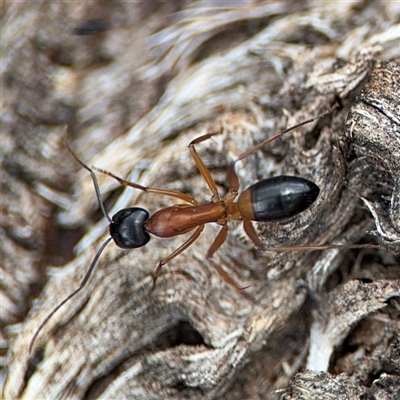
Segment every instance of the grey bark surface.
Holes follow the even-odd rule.
[[[40,399],[395,399],[399,397],[400,352],[400,278],[399,261],[400,245],[400,86],[399,11],[394,2],[303,2],[295,7],[287,2],[235,2],[210,10],[204,2],[171,3],[108,3],[95,1],[84,3],[18,3],[3,5],[2,30],[2,89],[4,105],[2,115],[2,288],[1,301],[3,380],[3,399]],[[336,249],[314,252],[298,250],[257,252],[239,224],[231,223],[227,241],[213,259],[234,281],[247,288],[239,293],[204,258],[220,227],[209,223],[197,242],[164,268],[154,291],[150,293],[151,275],[158,263],[185,241],[186,236],[167,239],[152,239],[146,247],[125,252],[111,243],[102,255],[86,288],[56,313],[39,335],[32,355],[27,351],[34,332],[50,311],[80,283],[101,244],[108,235],[107,221],[101,220],[89,172],[80,170],[62,141],[62,127],[67,124],[71,145],[84,161],[143,185],[184,191],[205,203],[212,197],[186,146],[197,136],[222,129],[223,133],[198,146],[198,152],[214,177],[221,195],[227,190],[226,168],[238,155],[279,130],[315,116],[331,107],[336,100],[342,106],[329,116],[285,135],[236,165],[242,189],[263,178],[282,174],[303,176],[320,186],[320,196],[307,211],[286,221],[256,224],[259,236],[268,248],[314,244],[381,244],[381,248]],[[173,203],[170,199],[120,187],[109,176],[97,176],[109,213],[136,204],[154,212]],[[96,26],[98,31],[85,36],[75,34]]]

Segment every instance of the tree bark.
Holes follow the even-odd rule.
[[[400,299],[400,64],[398,10],[391,2],[325,2],[293,4],[282,2],[238,2],[212,10],[201,2],[175,3],[137,2],[118,3],[94,1],[90,3],[17,3],[3,6],[3,121],[2,280],[3,398],[8,399],[118,399],[235,399],[396,398],[400,381],[399,303]],[[187,238],[153,239],[144,247],[124,252],[111,243],[102,254],[86,287],[47,322],[29,355],[29,345],[37,328],[60,301],[78,287],[98,250],[108,236],[107,221],[100,215],[89,173],[78,166],[62,140],[63,125],[67,125],[70,145],[85,162],[147,186],[184,191],[204,203],[212,197],[187,148],[191,140],[207,132],[223,132],[196,147],[222,195],[227,191],[226,171],[231,161],[273,133],[324,112],[337,101],[341,106],[329,115],[283,136],[236,165],[241,190],[261,179],[282,174],[301,176],[319,185],[320,196],[304,213],[283,221],[257,224],[257,233],[269,251],[257,251],[238,223],[230,223],[227,241],[212,259],[222,273],[204,258],[220,227],[209,223],[197,242],[163,268],[155,290],[151,291],[151,275],[160,261],[181,245]],[[98,173],[101,192],[110,213],[137,204],[152,213],[173,203],[172,199],[129,189],[121,191],[115,180]],[[372,244],[360,249],[340,247],[322,251],[305,251],[301,246]],[[238,292],[228,279],[246,288]],[[276,251],[286,246],[300,246],[289,251]],[[75,255],[71,251],[79,237]]]

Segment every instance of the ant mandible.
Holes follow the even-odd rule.
[[[261,180],[244,190],[237,199],[239,187],[239,180],[235,170],[235,164],[286,133],[328,115],[339,105],[335,104],[330,110],[280,132],[261,142],[251,149],[243,153],[228,166],[227,181],[230,189],[221,199],[214,180],[195,149],[195,145],[205,141],[222,132],[208,133],[197,138],[189,144],[189,149],[196,165],[212,193],[211,201],[200,205],[192,196],[177,191],[147,187],[123,179],[110,172],[94,167],[91,168],[81,161],[69,145],[66,134],[67,128],[63,130],[64,141],[71,154],[81,166],[90,172],[100,207],[102,212],[109,222],[110,237],[100,247],[79,287],[58,304],[45,319],[36,331],[29,346],[30,353],[39,334],[48,321],[62,306],[83,289],[88,281],[101,254],[112,239],[118,247],[125,249],[140,248],[150,241],[150,234],[163,238],[173,237],[194,231],[187,241],[159,263],[153,275],[153,290],[162,267],[189,247],[198,239],[206,223],[213,222],[223,226],[204,257],[209,260],[225,241],[227,237],[229,220],[242,221],[245,232],[258,249],[266,250],[251,221],[269,222],[282,220],[296,215],[307,209],[319,196],[319,186],[308,180],[300,177],[283,175]],[[121,184],[150,193],[159,194],[175,198],[188,203],[175,205],[161,209],[150,216],[147,210],[137,207],[126,208],[119,211],[111,218],[106,211],[102,201],[98,182],[94,170],[109,175]],[[336,246],[300,246],[304,249],[324,249]],[[293,249],[292,247],[275,249],[286,251]]]

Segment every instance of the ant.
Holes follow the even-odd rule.
[[[31,353],[35,342],[42,329],[57,311],[86,285],[101,254],[112,239],[121,249],[132,249],[144,246],[150,241],[150,234],[163,238],[173,237],[194,231],[187,241],[159,263],[153,275],[152,290],[154,289],[162,267],[183,252],[198,239],[204,228],[205,224],[213,222],[223,226],[211,245],[205,257],[209,261],[216,251],[220,248],[227,238],[229,220],[242,221],[245,232],[258,249],[267,250],[257,234],[252,221],[268,222],[281,220],[295,216],[306,210],[318,197],[319,189],[316,184],[304,178],[284,175],[261,180],[244,190],[237,199],[239,188],[239,180],[235,170],[235,164],[284,134],[330,114],[339,104],[335,104],[330,110],[277,133],[261,142],[251,149],[243,153],[228,166],[226,181],[231,189],[221,198],[211,174],[196,151],[195,146],[222,132],[207,133],[193,140],[188,147],[198,169],[212,193],[211,201],[200,205],[192,196],[178,191],[146,187],[123,179],[110,172],[94,167],[91,168],[81,161],[69,145],[67,138],[67,126],[63,131],[64,141],[69,151],[79,164],[90,172],[99,205],[104,215],[109,221],[110,236],[100,247],[79,287],[58,304],[44,320],[34,334],[29,347],[29,353]],[[126,208],[118,211],[111,219],[104,207],[97,178],[94,170],[113,177],[122,185],[131,187],[149,193],[160,194],[178,199],[187,204],[178,204],[161,209],[150,216],[147,210],[137,207]],[[297,246],[295,249],[318,250],[341,247],[340,245]],[[285,251],[293,250],[294,246],[268,249],[270,250]],[[224,276],[229,283],[241,290],[228,276]]]

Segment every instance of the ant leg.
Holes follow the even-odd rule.
[[[206,257],[207,261],[216,269],[218,273],[229,285],[233,286],[236,290],[241,292],[244,288],[238,285],[229,275],[229,274],[224,271],[218,263],[214,262],[211,258],[215,252],[219,249],[226,239],[228,231],[228,226],[226,223],[222,228],[207,252]]]
[[[258,236],[253,224],[250,220],[244,220],[243,222],[243,226],[245,231],[247,235],[251,240],[255,246],[261,250],[265,250],[265,247],[263,243]]]
[[[336,102],[333,107],[329,110],[315,117],[288,128],[288,129],[281,131],[270,137],[264,140],[252,148],[242,153],[237,159],[230,163],[227,174],[227,182],[231,188],[229,192],[224,196],[224,201],[229,204],[236,196],[238,192],[239,186],[239,181],[235,170],[235,166],[237,162],[245,158],[259,150],[269,143],[273,141],[281,136],[286,133],[312,122],[317,119],[321,118],[329,114],[339,106]],[[246,227],[253,232],[250,234],[248,234],[250,238],[254,237],[253,233],[255,228]],[[257,243],[256,247],[260,247]]]
[[[198,202],[191,196],[187,194],[177,191],[172,190],[162,189],[147,187],[134,183],[119,177],[112,173],[96,167],[91,167],[95,170],[99,172],[107,175],[117,180],[121,185],[130,187],[144,191],[144,192],[157,194],[164,195],[182,200],[193,205],[198,205]]]
[[[101,198],[96,176],[95,175],[93,170],[97,171],[110,176],[118,181],[122,185],[127,186],[147,192],[152,193],[164,195],[172,197],[177,198],[193,205],[198,205],[198,202],[192,197],[186,194],[177,191],[162,189],[153,188],[147,187],[128,181],[117,176],[110,172],[94,167],[91,168],[82,161],[73,150],[69,144],[67,136],[67,125],[63,129],[63,135],[64,141],[69,151],[76,160],[80,165],[91,173],[92,179],[94,183],[98,199]],[[111,220],[105,211],[103,205],[102,201],[99,201],[100,205],[102,209],[104,216],[105,214],[111,223]]]
[[[239,161],[243,159],[257,151],[261,149],[266,145],[278,138],[284,134],[310,123],[327,115],[333,112],[337,108],[339,107],[339,104],[336,102],[329,110],[315,117],[309,119],[279,132],[268,138],[264,140],[252,148],[246,151],[239,156],[233,163],[234,164]]]
[[[379,245],[369,244],[341,245],[342,244],[320,245],[301,245],[289,246],[269,247],[265,247],[264,243],[260,240],[255,230],[254,226],[250,220],[244,220],[243,223],[245,231],[256,247],[257,247],[261,250],[267,251],[284,252],[296,251],[300,250],[305,251],[319,251],[333,249],[340,249],[344,248],[349,249],[361,249],[365,248],[370,249],[383,249],[383,246]]]
[[[153,291],[155,287],[156,283],[156,281],[160,273],[162,267],[169,262],[174,258],[180,254],[196,241],[200,235],[204,228],[204,225],[200,225],[188,240],[184,243],[177,249],[167,257],[160,262],[159,263],[153,275],[153,285],[151,291]]]
[[[237,291],[241,292],[249,286],[243,287],[239,286],[221,267],[220,265],[219,265],[211,259],[208,259],[208,261],[217,271],[224,281],[236,289]]]
[[[206,134],[199,137],[193,140],[189,145],[189,149],[198,169],[209,187],[212,193],[212,197],[211,201],[216,202],[220,201],[220,199],[216,185],[214,180],[212,177],[210,172],[204,164],[197,152],[194,145],[202,142],[214,136],[222,133],[222,129],[221,132],[215,132]]]
[[[279,252],[283,252],[298,251],[298,250],[305,251],[317,251],[335,249],[379,249],[392,252],[386,248],[382,245],[368,244],[352,244],[348,245],[344,244],[325,244],[327,245],[321,244],[323,245],[301,245],[291,246],[269,247],[264,247],[264,250],[269,251]]]
[[[235,170],[235,166],[236,160],[229,164],[227,174],[227,181],[230,188],[230,189],[225,195],[223,199],[225,203],[225,204],[229,205],[237,196],[239,188],[239,180]]]
[[[225,241],[227,237],[228,231],[228,225],[225,223],[218,234],[214,241],[207,252],[206,257],[207,260],[211,258],[214,254],[222,245]]]
[[[205,134],[192,141],[189,145],[189,147],[195,162],[198,168],[213,194],[212,201],[213,202],[221,201],[220,200],[216,186],[214,180],[195,149],[194,145],[206,140],[215,135],[221,134],[223,132],[215,132],[213,133]],[[236,160],[229,165],[227,175],[227,181],[230,189],[225,195],[223,199],[224,203],[228,205],[236,198],[238,192],[239,186],[239,182],[234,166],[237,160]]]

